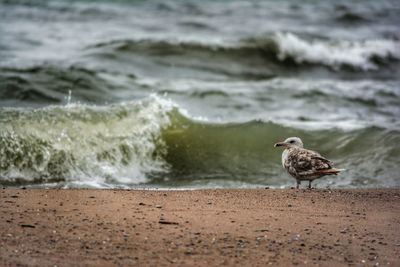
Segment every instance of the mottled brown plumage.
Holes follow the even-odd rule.
[[[342,170],[334,168],[332,162],[327,159],[323,157],[318,153],[314,151],[303,148],[303,144],[300,138],[296,137],[290,137],[283,142],[275,144],[275,147],[283,146],[285,149],[282,154],[282,164],[289,174],[296,179],[297,183],[297,189],[302,181],[307,180],[309,181],[309,188],[311,188],[311,182],[314,180],[326,175],[335,175],[339,174]]]

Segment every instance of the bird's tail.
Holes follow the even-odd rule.
[[[340,169],[332,168],[330,169],[325,169],[317,171],[321,174],[328,175],[338,175],[341,171],[345,171],[347,169]]]

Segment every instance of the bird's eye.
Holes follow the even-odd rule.
[[[289,143],[293,144],[294,143],[296,142],[293,140],[292,139]]]

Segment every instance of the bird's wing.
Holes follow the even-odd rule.
[[[306,176],[315,174],[322,170],[332,169],[332,163],[328,160],[320,155],[319,153],[310,150],[297,148],[291,150],[288,155],[287,162],[286,160],[285,166],[290,173],[295,176]]]
[[[318,153],[314,152],[319,155],[319,156],[315,155],[317,156],[311,156],[312,159],[315,159],[320,160],[330,165],[331,168],[333,164],[333,162],[321,156],[318,154]],[[315,151],[310,151],[313,152]]]

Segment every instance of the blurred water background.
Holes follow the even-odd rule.
[[[282,151],[273,148],[273,144],[290,136],[300,136],[308,148],[317,150],[335,162],[337,167],[348,169],[341,176],[319,179],[316,186],[347,187],[391,187],[400,185],[400,2],[395,0],[383,1],[260,1],[221,1],[160,1],[0,0],[0,185],[7,186],[126,188],[191,188],[287,186],[295,183],[282,169],[280,157]]]

